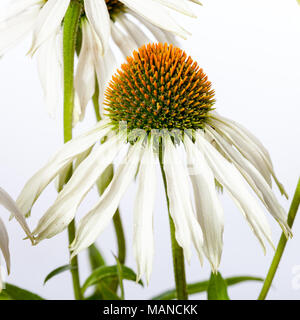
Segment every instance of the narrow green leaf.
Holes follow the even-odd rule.
[[[85,298],[83,299],[86,300],[105,300],[102,294],[102,293],[97,290],[98,291],[96,291],[92,294],[88,296]]]
[[[57,268],[50,272],[46,277],[44,281],[44,285],[52,278],[64,272],[69,270],[73,270],[77,268],[69,264],[67,265],[65,265]]]
[[[236,284],[247,281],[258,281],[263,282],[264,280],[264,279],[260,277],[244,276],[235,276],[237,277],[232,277],[225,279],[227,286],[235,285]]]
[[[209,283],[209,280],[205,280],[207,281],[203,281],[190,284],[187,285],[188,294],[190,295],[200,293],[207,291]],[[227,286],[231,286],[242,282],[249,281],[263,281],[263,279],[258,277],[246,276],[235,276],[237,277],[232,277],[225,279]],[[176,290],[172,289],[152,298],[152,300],[171,300],[176,298]]]
[[[226,281],[222,278],[221,274],[219,272],[217,273],[211,273],[211,275],[207,291],[207,299],[210,300],[230,300],[230,299],[227,292],[227,285]]]
[[[93,271],[98,268],[102,266],[106,265],[105,259],[104,258],[100,251],[95,244],[92,244],[88,249],[89,260],[91,269],[91,271]],[[101,284],[100,282],[95,286],[95,290],[91,297],[91,300],[105,300],[105,296],[103,294],[102,289],[103,289]]]
[[[92,271],[102,266],[106,265],[106,263],[103,257],[103,256],[98,248],[93,243],[88,249],[89,259]]]
[[[101,285],[101,292],[103,296],[103,300],[124,300],[118,296],[114,291],[109,288],[107,284],[103,283]]]
[[[102,266],[94,270],[91,275],[87,278],[83,286],[82,287],[82,292],[84,293],[88,287],[92,286],[105,279],[118,279],[118,270],[116,265],[112,266]],[[123,279],[129,280],[132,281],[136,281],[136,275],[134,271],[129,268],[125,266],[122,266],[122,271]],[[143,286],[143,282],[139,281],[139,284]]]
[[[5,296],[10,299],[13,300],[44,300],[43,298],[36,294],[29,291],[16,286],[8,283],[5,283],[5,289],[4,289],[2,294],[1,295]],[[9,299],[4,299],[7,300]]]

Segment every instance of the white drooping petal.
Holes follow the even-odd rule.
[[[272,186],[272,181],[270,172],[268,168],[260,153],[257,149],[256,145],[251,142],[247,137],[242,134],[240,134],[234,130],[231,126],[228,126],[226,122],[220,122],[212,122],[213,126],[219,131],[221,135],[225,138],[239,150],[243,155],[246,158],[260,171],[269,185]]]
[[[18,222],[23,229],[27,236],[32,240],[32,235],[29,228],[27,224],[24,216],[19,209],[16,204],[14,200],[9,196],[7,192],[0,187],[0,205],[4,206],[11,214],[13,218],[14,216]]]
[[[175,226],[175,236],[178,243],[183,249],[186,258],[189,261],[191,257],[191,250],[190,245],[192,241],[197,251],[201,263],[202,263],[203,239],[201,228],[196,218],[192,204],[190,195],[188,177],[188,173],[186,168],[180,159],[180,155],[173,144],[170,137],[163,138],[165,148],[163,152],[163,166],[165,173],[167,185],[167,191],[169,202],[169,210]]]
[[[78,93],[75,89],[74,96],[74,106],[72,114],[73,118],[72,119],[72,127],[74,128],[80,120],[82,117],[82,111],[80,103],[80,99],[79,98]]]
[[[133,180],[137,170],[140,158],[141,146],[139,142],[132,147],[130,147],[128,154],[125,160],[118,168],[111,182],[102,195],[99,201],[96,205],[79,223],[75,239],[71,245],[72,257],[78,254],[82,250],[91,245],[108,225],[116,211],[122,197],[129,185]]]
[[[216,128],[222,131],[222,135],[226,135],[229,140],[255,167],[259,170],[271,187],[272,186],[271,181],[270,175],[272,175],[282,195],[288,198],[288,196],[282,184],[280,183],[275,174],[270,156],[267,150],[257,138],[249,131],[245,128],[239,124],[233,121],[216,114],[212,117],[217,120]]]
[[[146,44],[150,41],[146,34],[139,28],[139,26],[134,23],[130,20],[129,20],[125,14],[121,14],[117,16],[116,15],[115,21],[119,23],[128,33],[136,43],[138,47],[140,47]]]
[[[146,276],[147,282],[149,283],[152,268],[154,252],[153,220],[153,215],[156,190],[156,181],[155,158],[153,151],[153,146],[151,142],[145,149],[139,166],[138,187],[135,200],[134,211],[133,249],[137,265],[137,280],[140,280],[144,273]]]
[[[94,38],[91,32],[89,24],[87,21],[83,20],[82,25],[82,44],[78,61],[74,83],[75,89],[78,95],[79,100],[81,109],[81,120],[84,116],[86,107],[88,103],[92,98],[95,91],[95,71],[93,54]]]
[[[108,44],[110,36],[110,19],[108,11],[105,0],[84,0],[85,13],[98,38],[101,42],[103,50],[100,54],[104,54],[108,48]]]
[[[135,12],[132,10],[128,9],[127,11],[144,25],[146,26],[156,39],[159,42],[164,44],[165,43],[172,44],[180,48],[180,44],[176,39],[175,35],[156,26],[151,23],[145,19],[144,19]]]
[[[164,44],[165,43],[169,43],[168,39],[166,36],[164,31],[158,27],[157,27],[145,19],[138,15],[135,11],[128,9],[127,11],[139,21],[149,29],[156,39],[159,42]]]
[[[154,0],[156,1],[167,7],[168,7],[181,13],[187,15],[191,17],[196,18],[196,16],[192,9],[191,9],[185,1],[179,0]]]
[[[157,26],[163,29],[171,32],[178,35],[185,39],[189,36],[189,32],[180,27],[177,23],[169,14],[165,7],[165,6],[154,0],[141,1],[139,0],[119,0],[123,3],[129,8],[137,13],[145,19]]]
[[[181,45],[179,41],[177,39],[175,35],[167,32],[168,31],[163,31],[163,34],[164,32],[166,39],[167,37],[167,43],[172,44],[177,47],[181,47]]]
[[[56,116],[60,100],[61,92],[62,67],[59,49],[61,49],[59,43],[59,39],[60,33],[58,29],[56,33],[55,31],[40,47],[37,54],[37,60],[39,76],[42,86],[46,103],[46,107],[48,112],[52,117]]]
[[[192,182],[197,215],[202,229],[204,240],[204,251],[211,264],[213,272],[217,272],[221,258],[223,243],[223,234],[224,224],[223,209],[217,195],[214,176],[203,155],[193,143],[188,136],[185,135],[184,142],[186,149],[190,178]]]
[[[9,244],[9,240],[7,231],[3,222],[0,217],[0,250],[2,253],[4,257],[6,264],[8,274],[10,271],[10,259]],[[2,282],[0,278],[0,293],[2,289]],[[0,271],[1,273],[1,269]],[[1,274],[0,276],[1,278]]]
[[[99,94],[98,101],[100,108],[100,114],[103,118],[103,107],[104,95],[105,89],[109,82],[112,76],[115,69],[116,61],[113,52],[110,47],[109,47],[107,51],[103,56],[95,55],[94,58],[95,69],[98,83]]]
[[[32,30],[33,26],[38,15],[40,10],[40,6],[36,5],[36,6],[31,7],[26,10],[21,11],[8,17],[0,22],[0,40],[1,38],[0,47],[0,56],[2,56],[7,50],[16,45]]]
[[[234,165],[227,160],[202,136],[202,132],[198,131],[196,133],[196,143],[204,155],[209,165],[213,172],[215,177],[219,182],[230,194],[238,207],[244,215],[261,244],[265,253],[266,251],[264,240],[264,236],[268,241],[274,247],[271,237],[271,230],[264,213],[254,197],[250,193],[246,188],[244,183],[243,178]]]
[[[95,32],[87,21],[83,19],[82,25],[83,41],[78,63],[75,80],[75,88],[79,98],[81,107],[80,121],[84,118],[86,106],[88,102],[92,97],[95,92],[95,73],[97,78],[99,93],[99,107],[103,105],[105,87],[112,75],[116,63],[114,58],[114,54],[109,46],[103,56],[102,53],[102,45]],[[99,112],[103,116],[102,107]]]
[[[137,44],[132,37],[113,22],[111,22],[111,34],[114,41],[119,48],[123,54],[125,58],[131,55],[133,51],[138,49],[138,45]]]
[[[49,208],[45,214],[40,220],[37,227],[34,231],[33,234],[37,236],[35,240],[40,241],[46,238],[50,238],[63,231],[67,227],[74,217],[77,209],[85,196],[95,184],[105,169],[113,160],[120,148],[120,137],[116,136],[110,138],[104,143],[100,145],[97,149],[92,151],[90,155],[82,162],[74,172],[70,180],[59,194],[54,204]]]
[[[44,0],[20,0],[16,1],[10,1],[8,5],[7,5],[3,8],[1,8],[0,17],[0,23],[14,16],[16,16],[21,14],[35,6],[40,6],[40,7],[44,4]]]
[[[47,40],[54,33],[55,33],[60,26],[62,21],[69,6],[70,0],[48,0],[40,11],[34,26],[33,39],[31,49],[29,50],[29,54],[33,55],[43,42]]]
[[[17,204],[23,214],[27,214],[31,209],[34,203],[41,193],[46,187],[60,172],[65,167],[69,164],[79,155],[105,136],[111,129],[107,126],[108,120],[102,120],[93,129],[75,138],[64,145],[49,162],[32,177],[26,184],[17,200]]]
[[[219,146],[222,150],[231,160],[247,181],[265,205],[268,210],[279,223],[282,227],[287,236],[290,232],[290,229],[287,224],[287,215],[282,207],[279,203],[267,182],[261,174],[252,164],[252,163],[245,158],[224,139],[213,129],[209,126],[207,126],[206,129],[215,140]]]

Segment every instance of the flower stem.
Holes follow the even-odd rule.
[[[169,201],[167,189],[167,184],[166,177],[163,165],[162,154],[162,143],[160,143],[159,152],[159,159],[163,180],[166,198],[168,210],[170,227],[171,241],[172,246],[173,264],[175,282],[176,290],[176,296],[178,300],[188,300],[187,284],[186,283],[185,267],[183,249],[179,245],[175,237],[175,226],[170,213]]]
[[[264,300],[266,297],[268,293],[279,264],[285,248],[286,247],[287,239],[284,233],[282,233],[275,253],[270,267],[266,278],[263,285],[262,289],[258,298],[258,300]],[[288,216],[288,221],[287,221],[290,228],[292,227],[296,216],[300,201],[300,179],[299,179],[289,211]]]
[[[82,5],[76,1],[71,1],[64,19],[63,36],[63,54],[64,76],[64,141],[65,143],[72,139],[72,127],[74,103],[74,59],[79,20],[82,10]],[[74,295],[76,300],[81,300],[83,297],[81,291],[77,256],[70,261],[72,267],[71,272],[73,284]],[[76,233],[75,221],[73,220],[68,227],[68,233],[69,245],[73,241]],[[71,177],[72,169],[71,167],[66,181]]]

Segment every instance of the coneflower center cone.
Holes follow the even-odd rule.
[[[120,121],[126,121],[128,130],[139,128],[145,130],[160,129],[177,129],[181,130],[202,128],[207,119],[214,104],[214,90],[211,89],[211,83],[201,68],[182,50],[171,45],[158,43],[141,47],[138,51],[134,51],[133,56],[128,57],[126,61],[112,78],[105,93],[105,109],[113,124],[117,126]]]

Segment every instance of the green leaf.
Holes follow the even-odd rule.
[[[50,272],[46,277],[44,281],[44,285],[52,278],[55,276],[60,274],[64,272],[69,270],[73,270],[77,268],[69,264],[67,265],[65,265],[57,268]]]
[[[94,243],[93,245],[92,245],[88,248],[88,252],[91,270],[92,271],[102,266],[106,265],[106,263],[100,251]],[[101,283],[98,283],[96,287],[95,286],[95,290],[91,297],[91,300],[105,300],[105,296],[103,295]]]
[[[205,280],[207,281],[203,281],[190,284],[187,285],[187,290],[189,295],[200,293],[207,291],[209,284],[209,280]],[[258,277],[246,276],[235,276],[237,277],[232,277],[225,279],[227,286],[235,285],[236,284],[247,281],[263,281],[263,279]],[[151,299],[153,300],[171,300],[176,298],[176,293],[175,289],[171,289]]]
[[[101,291],[103,298],[103,300],[124,300],[118,296],[114,291],[109,288],[107,284],[103,283],[101,285]]]
[[[106,265],[106,263],[99,249],[93,244],[88,248],[89,260],[90,261],[91,269],[94,270],[102,266]]]
[[[211,275],[207,291],[207,299],[210,300],[230,300],[230,299],[227,292],[227,284],[225,280],[224,280],[219,272],[215,273],[211,273]]]
[[[115,264],[114,266],[102,266],[94,270],[91,275],[87,278],[82,288],[82,292],[84,293],[88,287],[92,286],[105,279],[118,279],[118,268]],[[125,266],[122,266],[122,273],[123,279],[129,280],[132,281],[136,281],[136,275],[134,271],[129,268]],[[139,282],[143,287],[143,283],[140,281]]]
[[[8,283],[5,283],[5,288],[1,294],[1,300],[44,300],[43,298],[36,294],[29,291],[16,286]]]

